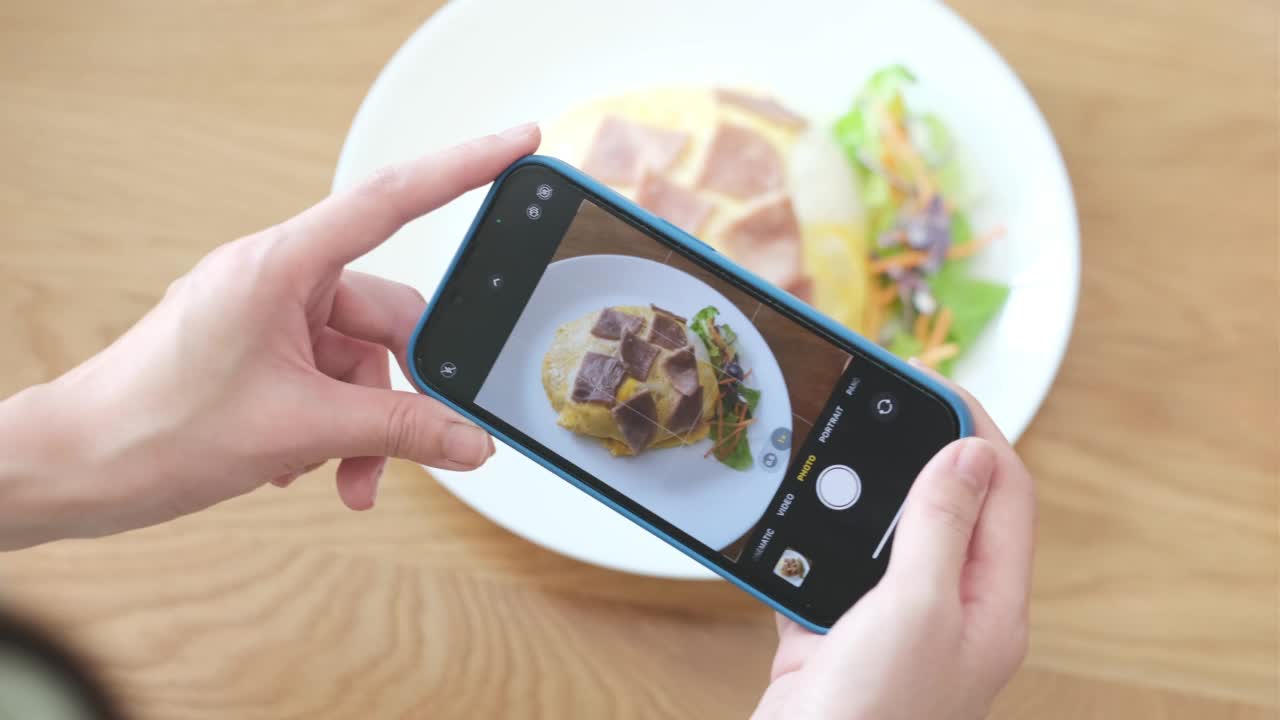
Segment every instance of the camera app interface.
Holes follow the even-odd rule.
[[[548,170],[534,167],[516,173],[503,188],[421,336],[418,353],[420,377],[543,454],[619,505],[817,623],[829,624],[878,580],[887,561],[890,539],[911,481],[931,456],[958,434],[955,416],[942,401],[877,363],[843,347],[686,251],[626,221],[613,210]]]

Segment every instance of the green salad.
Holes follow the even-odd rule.
[[[837,121],[833,132],[855,170],[867,216],[867,237],[872,247],[870,263],[873,280],[865,334],[903,358],[916,358],[948,375],[956,358],[974,343],[981,331],[1000,310],[1010,291],[1005,285],[975,277],[970,270],[971,258],[1002,232],[1000,228],[975,236],[968,214],[970,200],[965,193],[964,175],[951,136],[936,114],[909,109],[906,94],[916,79],[904,66],[893,65],[874,72],[856,98],[851,109]]]
[[[713,306],[707,306],[694,315],[690,327],[706,347],[711,365],[715,370],[720,393],[720,401],[716,417],[711,424],[712,447],[707,454],[714,455],[722,463],[737,470],[744,471],[752,467],[753,459],[746,432],[755,419],[754,413],[760,398],[760,391],[746,385],[745,380],[751,373],[741,365],[737,344],[737,335],[729,325],[716,323],[720,311]]]

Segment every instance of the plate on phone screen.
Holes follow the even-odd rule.
[[[716,551],[724,549],[745,536],[759,520],[779,486],[785,468],[780,463],[769,468],[762,461],[770,447],[770,435],[779,430],[791,433],[792,415],[786,383],[777,359],[759,330],[733,303],[707,284],[671,266],[643,258],[618,255],[592,255],[558,260],[549,265],[488,376],[503,380],[490,394],[487,383],[475,401],[540,442]],[[740,363],[751,372],[746,384],[760,392],[754,423],[748,428],[747,441],[754,454],[751,466],[738,471],[707,455],[712,443],[710,439],[681,447],[650,450],[634,457],[614,457],[599,441],[570,432],[557,424],[542,384],[542,357],[551,346],[558,327],[607,307],[646,306],[652,302],[689,318],[708,305],[720,311],[717,321],[736,330]]]
[[[1079,237],[1070,183],[1054,138],[1029,93],[997,53],[947,6],[926,0],[867,2],[836,0],[775,4],[746,12],[734,2],[579,3],[572,0],[457,0],[438,11],[391,58],[360,107],[341,154],[333,185],[341,191],[383,166],[528,120],[549,120],[594,99],[654,86],[758,87],[809,118],[829,123],[845,111],[869,74],[886,65],[901,62],[927,86],[931,109],[943,118],[968,157],[966,171],[982,190],[975,222],[1006,227],[1006,238],[976,259],[975,271],[1012,288],[1003,309],[956,365],[953,379],[977,395],[1005,434],[1015,440],[1028,425],[1052,384],[1066,347],[1074,317],[1079,271]],[[716,577],[705,568],[513,450],[503,447],[482,469],[468,475],[430,470],[449,491],[495,522],[544,547],[606,568],[658,577],[698,579]],[[484,195],[481,189],[406,227],[388,242],[352,265],[355,269],[413,285],[429,297],[438,284]],[[398,388],[412,389],[397,370],[392,373]]]

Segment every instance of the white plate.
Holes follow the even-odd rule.
[[[339,161],[333,188],[346,188],[380,167],[476,135],[526,121],[554,118],[572,105],[601,96],[656,85],[734,85],[767,88],[792,107],[821,121],[841,114],[869,73],[886,63],[903,62],[919,76],[933,108],[945,119],[963,149],[981,201],[973,216],[976,227],[1006,226],[1009,235],[982,255],[978,269],[1014,288],[1004,311],[958,365],[955,378],[980,398],[1004,432],[1014,439],[1025,429],[1050,387],[1066,347],[1075,310],[1079,265],[1078,230],[1069,181],[1056,144],[1036,105],[1013,72],[981,37],[945,6],[925,0],[835,0],[745,5],[727,0],[620,2],[470,0],[448,4],[405,43],[380,75],[357,114]],[[670,578],[710,578],[709,571],[508,448],[502,448],[483,469],[469,475],[432,471],[457,497],[513,532],[563,554],[616,570]],[[409,226],[353,267],[414,285],[429,295],[438,283],[483,195],[480,190]]]
[[[594,255],[563,259],[548,266],[475,402],[594,476],[713,549],[722,549],[744,535],[760,519],[781,481],[785,462],[768,469],[758,462],[748,471],[737,471],[705,456],[711,441],[678,448],[650,451],[633,458],[613,458],[603,444],[560,428],[541,384],[541,362],[559,326],[611,306],[647,306],[650,302],[688,318],[707,305],[720,310],[719,320],[737,331],[742,365],[753,372],[748,384],[762,393],[747,440],[758,461],[773,429],[791,430],[791,409],[785,379],[765,339],[736,306],[709,285],[673,267],[647,259],[617,255]]]

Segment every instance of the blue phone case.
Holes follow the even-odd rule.
[[[882,363],[899,371],[934,392],[948,403],[958,417],[961,437],[972,435],[972,418],[964,402],[946,386],[911,366],[877,345],[861,337],[717,252],[701,241],[640,207],[565,162],[546,156],[530,155],[511,165],[496,179],[413,333],[409,348],[417,348],[419,335],[439,300],[443,289],[475,235],[499,188],[508,175],[523,167],[537,165],[551,169],[584,188],[615,210],[650,230],[679,244],[704,261],[722,269],[751,286],[777,304],[803,317]],[[693,549],[637,516],[518,443],[513,439],[431,389],[420,377],[416,363],[410,362],[412,379],[419,391],[438,400],[487,430],[494,436],[666,542],[709,569],[757,598],[773,609],[813,632],[825,633],[830,629],[811,622],[779,604],[760,591],[699,555]]]

